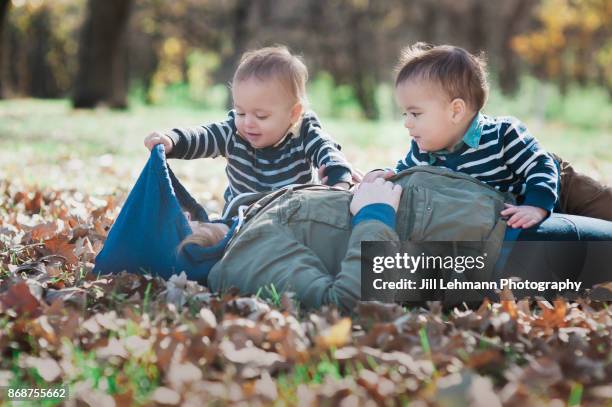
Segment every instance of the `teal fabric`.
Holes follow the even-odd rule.
[[[396,211],[391,205],[382,203],[373,203],[375,204],[370,204],[362,208],[352,219],[352,227],[353,227],[362,222],[370,220],[377,220],[385,224],[390,228],[395,229],[396,217]]]
[[[484,116],[480,113],[478,113],[473,120],[470,125],[470,126],[463,137],[463,141],[471,148],[478,148],[482,134],[483,125],[484,121]]]
[[[124,270],[133,273],[146,272],[166,278],[185,270],[190,279],[205,283],[209,270],[221,257],[227,243],[236,227],[236,221],[223,241],[213,247],[205,248],[193,244],[187,245],[183,251],[177,253],[177,248],[181,241],[193,232],[184,213],[189,212],[193,220],[208,222],[208,217],[203,207],[196,202],[174,175],[166,163],[163,145],[158,145],[152,151],[149,159],[130,193],[109,233],[103,249],[96,258],[94,272],[99,273],[116,273]]]
[[[479,112],[475,116],[466,132],[462,138],[462,140],[450,150],[446,150],[446,149],[434,152],[429,152],[429,164],[433,165],[436,159],[436,155],[442,155],[451,153],[457,150],[464,144],[471,148],[478,148],[482,134],[483,125],[485,121],[485,117]]]

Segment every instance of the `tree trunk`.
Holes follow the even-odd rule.
[[[148,34],[138,30],[130,30],[127,62],[128,64],[128,71],[131,78],[135,79],[141,83],[145,104],[154,104],[151,92],[151,87],[153,83],[153,77],[159,66],[159,57],[157,49],[161,46],[162,39],[160,34],[156,32]]]
[[[248,20],[253,6],[255,2],[248,0],[237,0],[235,7],[232,11],[230,19],[232,28],[231,35],[232,48],[227,55],[222,55],[221,65],[216,76],[218,81],[227,85],[232,80],[235,68],[236,68],[241,56],[245,52],[249,38]],[[227,108],[231,108],[232,104],[232,98],[230,93],[226,101]]]
[[[4,33],[6,17],[8,13],[11,2],[10,0],[0,0],[0,99],[2,99],[4,94],[4,85],[3,87],[4,79],[4,65],[3,61],[4,39]]]
[[[512,49],[511,44],[512,39],[520,30],[520,22],[524,20],[530,13],[531,4],[530,0],[517,0],[514,4],[511,14],[505,17],[505,27],[503,27],[500,51],[499,80],[499,84],[501,91],[505,94],[513,94],[518,90],[519,84],[519,68],[518,59]]]
[[[478,52],[484,50],[486,47],[486,36],[485,27],[482,23],[486,18],[483,3],[477,1],[472,6],[470,12],[471,16],[469,25],[467,23],[468,39],[470,46],[472,52]]]
[[[93,108],[103,101],[113,108],[127,108],[126,39],[126,31],[132,0],[89,0],[87,17],[82,28],[78,56],[79,64],[72,104],[76,108]]]
[[[422,5],[423,9],[424,17],[419,25],[419,38],[428,43],[436,43],[436,37],[437,25],[441,11],[441,8],[439,2],[431,1],[425,1]]]
[[[354,63],[353,72],[351,76],[352,85],[356,95],[357,100],[365,117],[369,120],[378,120],[379,114],[376,98],[376,93],[377,81],[373,72],[375,68],[373,64],[369,63],[368,52],[375,52],[375,49],[364,49],[372,45],[370,42],[366,45],[364,39],[370,39],[372,34],[368,27],[367,15],[361,11],[353,11],[351,22],[353,33],[350,37],[349,41],[349,46]]]
[[[369,120],[377,120],[379,117],[379,112],[376,100],[376,91],[377,83],[373,75],[365,73],[357,72],[355,76],[354,85],[357,99],[361,107],[365,117]]]
[[[50,18],[50,11],[48,6],[41,6],[31,17],[30,29],[28,34],[32,41],[32,45],[28,50],[27,56],[28,70],[27,75],[29,76],[27,94],[37,98],[56,98],[61,96],[51,67],[48,62],[48,55],[51,51],[50,41],[52,41],[52,30]]]

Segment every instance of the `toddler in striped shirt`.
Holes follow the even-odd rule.
[[[286,47],[276,46],[245,52],[234,75],[231,87],[234,106],[225,121],[189,128],[175,128],[166,133],[154,132],[145,138],[145,146],[150,150],[157,144],[164,143],[167,158],[191,159],[222,156],[227,159],[226,174],[230,183],[224,194],[226,205],[239,194],[270,191],[289,185],[315,182],[317,168],[322,168],[323,180],[329,185],[348,188],[352,180],[351,167],[340,150],[340,146],[323,131],[316,115],[310,111],[305,111],[306,99],[305,86],[308,74],[306,67],[299,57],[291,54]]]
[[[365,175],[364,181],[369,182],[379,177],[388,177],[398,172],[417,165],[441,166],[467,174],[503,192],[512,193],[517,199],[517,205],[507,205],[500,215],[508,217],[508,225],[515,228],[530,228],[543,220],[556,208],[566,213],[612,220],[612,190],[590,178],[575,172],[568,163],[545,151],[519,120],[510,116],[494,117],[480,113],[489,93],[484,60],[461,48],[445,45],[432,47],[421,42],[403,51],[395,83],[396,99],[404,117],[404,123],[412,138],[410,152],[398,162],[395,170],[377,170]]]

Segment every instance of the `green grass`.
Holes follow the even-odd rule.
[[[336,380],[340,380],[346,377],[358,377],[359,372],[364,369],[360,362],[346,361],[343,368],[335,357],[335,350],[332,349],[323,353],[317,358],[309,360],[308,362],[295,364],[288,373],[280,375],[277,380],[280,398],[293,404],[299,402],[297,391],[298,386],[304,384],[310,386],[315,386],[320,385],[328,378]]]
[[[18,179],[26,183],[59,188],[76,188],[86,193],[103,194],[130,189],[149,155],[141,142],[150,131],[167,129],[176,126],[187,126],[225,119],[225,112],[220,109],[203,110],[190,105],[177,108],[165,106],[152,107],[134,103],[128,111],[114,111],[102,108],[94,110],[73,110],[67,100],[48,100],[21,99],[0,101],[0,179]],[[598,93],[574,93],[562,102],[548,89],[550,104],[540,116],[526,100],[534,99],[537,92],[536,85],[527,83],[526,89],[516,101],[492,95],[486,110],[492,114],[513,114],[525,121],[533,134],[539,138],[543,146],[573,162],[578,169],[607,182],[612,182],[612,106]],[[363,170],[392,165],[404,155],[409,145],[409,138],[400,118],[392,118],[388,111],[385,119],[375,122],[366,121],[350,115],[343,117],[321,117],[324,127],[343,147],[343,151],[355,166]],[[171,165],[199,200],[211,202],[212,210],[220,210],[222,194],[226,184],[223,158],[211,160],[174,160]],[[388,103],[391,94],[388,89],[382,93]],[[314,109],[318,111],[315,96],[311,100]]]
[[[424,353],[431,355],[431,349],[426,329],[423,327],[419,329],[419,336],[422,348]]]
[[[581,405],[581,402],[583,390],[583,385],[579,383],[574,383],[571,389],[569,398],[567,404],[568,406],[572,407],[576,407]]]

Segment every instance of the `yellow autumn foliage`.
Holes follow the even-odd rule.
[[[609,55],[612,44],[612,2],[605,0],[585,0],[581,1],[563,0],[543,0],[536,14],[541,26],[537,30],[516,36],[511,43],[512,48],[534,68],[544,74],[550,79],[556,79],[563,74],[568,79],[580,79],[575,77],[579,75],[583,78],[592,78],[598,76],[602,70],[608,83],[612,84],[612,77],[610,73],[610,59]]]

